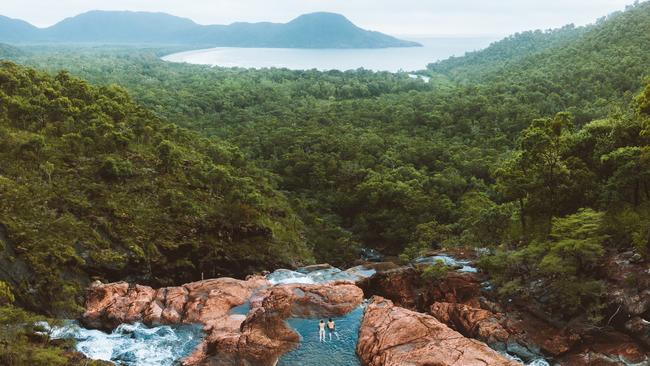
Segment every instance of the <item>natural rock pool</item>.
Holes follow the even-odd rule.
[[[320,319],[310,319],[292,318],[288,320],[289,325],[299,333],[301,337],[300,345],[294,350],[281,357],[277,366],[318,366],[322,365],[339,366],[350,366],[361,365],[356,353],[356,348],[359,329],[363,315],[363,307],[361,306],[342,317],[332,318],[336,325],[336,332],[331,335],[326,333],[326,341],[320,343],[318,325]]]

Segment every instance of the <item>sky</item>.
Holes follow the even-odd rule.
[[[329,11],[343,14],[360,27],[396,35],[506,35],[525,30],[555,28],[571,23],[578,25],[588,24],[605,15],[624,8],[635,0],[55,0],[0,0],[0,15],[21,19],[40,27],[49,26],[65,18],[91,10],[113,10],[158,11],[189,18],[200,24],[228,24],[239,21],[256,22],[261,21],[286,22],[301,14],[318,11]]]

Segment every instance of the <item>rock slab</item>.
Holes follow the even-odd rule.
[[[412,311],[395,306],[392,301],[376,296],[371,299],[365,311],[360,330],[357,352],[364,364],[368,366],[397,366],[410,365],[433,366],[513,366],[521,364],[507,359],[481,342],[467,338],[443,324],[432,316]]]

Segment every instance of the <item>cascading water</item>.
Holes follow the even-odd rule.
[[[465,260],[460,260],[444,254],[439,254],[439,255],[417,258],[413,263],[420,264],[434,264],[439,261],[443,262],[447,266],[458,268],[458,272],[476,273],[477,269],[471,265],[471,261]]]
[[[173,366],[181,359],[189,355],[198,345],[202,340],[204,336],[201,326],[197,325],[163,326],[150,328],[140,323],[132,324],[122,324],[109,334],[98,330],[85,329],[73,321],[61,327],[55,327],[50,330],[51,339],[73,339],[77,341],[76,350],[93,359],[111,361],[121,365],[132,366]]]
[[[506,357],[511,360],[519,362],[527,366],[550,366],[550,363],[546,360],[542,358],[538,358],[528,362],[524,362],[521,358],[505,353],[504,352],[505,357]]]
[[[282,284],[311,284],[324,283],[341,280],[353,281],[357,281],[363,278],[372,276],[376,271],[362,266],[358,266],[344,271],[334,267],[308,271],[304,269],[299,269],[295,271],[284,269],[277,270],[267,276],[267,278],[273,285]]]

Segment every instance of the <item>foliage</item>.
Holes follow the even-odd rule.
[[[547,240],[537,241],[514,251],[500,251],[495,256],[482,259],[480,266],[494,275],[495,282],[501,286],[500,291],[501,295],[512,296],[521,292],[537,296],[543,295],[549,298],[547,306],[569,317],[580,311],[588,311],[598,304],[601,288],[601,283],[591,277],[591,273],[604,251],[603,245],[607,236],[602,234],[603,218],[604,214],[588,209],[584,209],[575,214],[553,220],[551,232]],[[541,281],[539,287],[527,287],[521,285],[531,280]]]
[[[22,252],[21,258],[27,261],[34,275],[15,289],[17,299],[31,308],[72,315],[76,312],[81,288],[91,274],[109,280],[117,280],[129,275],[139,281],[159,285],[199,279],[203,271],[207,276],[240,275],[272,265],[290,265],[311,260],[311,255],[300,236],[302,225],[291,209],[283,194],[275,190],[270,176],[245,161],[237,149],[215,138],[207,139],[159,120],[132,102],[124,90],[115,86],[95,88],[63,72],[53,77],[9,63],[0,64],[0,130],[4,136],[0,155],[0,222],[6,226],[9,241]]]
[[[15,300],[12,289],[6,282],[2,281],[0,281],[0,306],[3,306],[8,304],[12,304]]]
[[[421,278],[429,282],[434,282],[439,280],[445,277],[445,276],[450,270],[449,266],[448,266],[441,260],[437,260],[434,264],[430,265],[423,269],[420,273]]]

